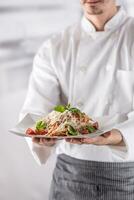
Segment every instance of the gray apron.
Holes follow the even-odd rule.
[[[89,161],[77,159],[64,154],[60,154],[57,158],[55,169],[54,169],[49,198],[49,200],[134,200],[134,162],[121,162],[116,163],[110,162],[105,162]]]

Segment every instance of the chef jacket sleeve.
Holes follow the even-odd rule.
[[[28,89],[25,101],[20,113],[19,120],[21,120],[25,114],[30,113],[38,114],[38,115],[42,116],[47,114],[52,111],[52,110],[55,105],[60,103],[60,94],[59,83],[54,69],[52,65],[52,50],[51,43],[48,39],[40,48],[35,56],[33,64],[33,68],[30,76]],[[32,154],[39,165],[44,164],[47,160],[51,153],[55,147],[53,146],[54,147],[41,146],[32,142],[30,138],[26,138],[26,140]]]
[[[125,121],[121,123],[116,124],[113,128],[118,129],[121,133],[122,135],[126,146],[124,147],[115,146],[111,146],[112,151],[123,158],[126,162],[127,160],[131,161],[134,161],[134,86],[133,84],[132,98],[133,96],[132,103],[132,110],[128,113]],[[134,60],[134,45],[133,43],[130,55],[132,60]],[[133,65],[132,63],[131,70],[134,70]]]
[[[117,146],[111,145],[109,146],[114,154],[121,157],[124,161],[130,160],[128,161],[134,161],[134,111],[133,111],[127,114],[127,120],[124,121],[124,122],[116,124],[113,128],[114,129],[116,129],[120,131],[123,137],[123,138],[125,145],[126,146]]]

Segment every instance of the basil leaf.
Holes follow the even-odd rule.
[[[59,105],[55,107],[54,108],[55,111],[63,113],[66,109],[65,106],[61,105]]]
[[[89,132],[92,133],[96,131],[95,127],[88,125],[86,127]]]
[[[38,121],[36,124],[36,130],[41,130],[46,129],[47,124],[43,121]]]
[[[57,106],[53,109],[56,111],[60,112],[64,112],[66,110],[77,113],[79,112],[80,114],[80,110],[76,108],[71,108],[71,104],[66,105],[68,106],[60,105]]]
[[[65,107],[68,111],[71,107],[71,104],[70,103]]]
[[[76,113],[81,114],[81,112],[78,108],[72,107],[71,109],[71,104],[69,104],[65,106],[63,105],[59,105],[55,107],[54,108],[55,111],[63,113],[65,110],[71,111],[72,113]]]
[[[69,112],[70,111],[74,113],[79,113],[80,115],[81,111],[79,109],[75,108],[69,108]]]
[[[73,136],[78,135],[78,131],[77,130],[72,127],[74,126],[69,125],[68,128],[68,134],[71,135],[75,135]]]

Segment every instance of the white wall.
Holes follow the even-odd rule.
[[[51,177],[55,162],[55,154],[50,158],[45,166],[38,166],[32,156],[24,139],[16,136],[8,132],[8,129],[12,128],[17,122],[19,113],[25,98],[29,75],[31,71],[33,58],[37,50],[44,40],[50,35],[61,30],[73,22],[79,19],[80,15],[79,4],[78,0],[70,0],[66,1],[60,0],[40,0],[36,1],[32,0],[5,0],[0,2],[0,80],[0,152],[0,200],[47,200],[50,185]]]
[[[134,1],[132,0],[124,0],[126,5],[127,11],[129,14],[130,15],[133,17],[134,17]]]

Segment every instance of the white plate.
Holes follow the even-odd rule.
[[[99,117],[95,119],[95,118],[93,119],[99,122],[99,125],[100,129],[93,133],[88,134],[84,135],[70,136],[52,136],[38,135],[34,135],[34,137],[47,138],[56,138],[60,139],[69,138],[91,138],[99,136],[108,131],[112,129],[114,125],[121,121],[122,121],[122,117],[118,114],[115,114],[117,115]],[[14,127],[8,131],[16,135],[23,137],[32,137],[30,136],[25,134],[25,133],[27,129],[28,128],[33,126],[37,120],[41,118],[42,116],[30,113],[29,113],[24,116],[24,118]]]
[[[31,135],[27,135],[21,132],[17,132],[19,131],[15,129],[8,130],[10,131],[10,132],[16,135],[24,137],[29,137],[44,138],[55,138],[59,139],[72,138],[91,138],[101,135],[105,132],[107,131],[99,130],[93,133],[84,135],[70,136],[52,136],[38,135],[36,135],[32,136],[34,135],[29,136]]]

